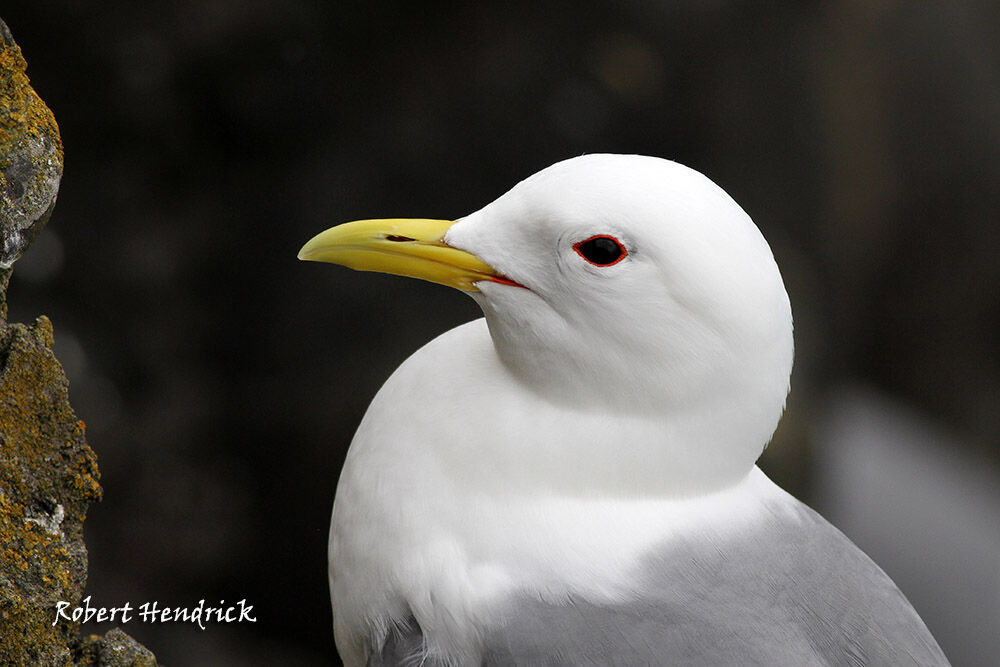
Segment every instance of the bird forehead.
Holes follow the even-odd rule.
[[[724,191],[699,172],[669,160],[645,156],[596,154],[578,157],[560,162],[527,178],[481,211],[483,219],[498,227],[539,235],[559,236],[574,229],[600,231],[603,227],[629,231],[636,235],[667,239],[678,234],[696,236],[710,227],[727,227],[743,211]]]
[[[739,205],[715,183],[695,170],[659,157],[597,154],[562,161],[522,181],[492,203],[461,220],[449,232],[447,242],[476,254],[506,275],[539,281],[547,275],[556,280],[557,255],[573,266],[572,246],[594,235],[607,234],[621,240],[631,258],[613,271],[581,267],[571,275],[599,273],[600,284],[617,291],[631,287],[630,283],[614,288],[611,277],[625,278],[625,274],[645,268],[638,274],[647,284],[690,285],[698,292],[723,290],[738,295],[747,291],[739,285],[755,274],[771,272],[772,256],[759,231]]]

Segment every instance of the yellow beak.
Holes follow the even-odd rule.
[[[351,222],[336,226],[318,234],[305,244],[298,254],[298,259],[340,264],[356,270],[381,272],[417,278],[446,285],[467,291],[478,291],[474,283],[485,280],[512,283],[474,255],[446,244],[443,239],[453,221],[421,219],[376,219]]]

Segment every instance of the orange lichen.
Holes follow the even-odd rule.
[[[6,256],[0,256],[0,574],[0,664],[82,665],[113,664],[156,665],[154,656],[118,629],[101,638],[78,639],[79,624],[65,619],[56,620],[56,602],[65,601],[74,604],[80,600],[86,580],[87,557],[82,534],[87,508],[102,495],[95,454],[85,441],[86,424],[77,418],[68,402],[68,380],[52,352],[53,330],[48,317],[39,317],[33,326],[6,323],[6,290],[13,263],[47,221],[56,198],[63,165],[62,145],[54,116],[30,86],[23,55],[0,20],[0,176],[0,221]],[[14,242],[14,251],[6,250],[6,241]]]
[[[25,135],[36,138],[47,137],[55,146],[54,157],[58,162],[60,172],[63,161],[63,150],[58,125],[52,113],[31,87],[26,73],[27,65],[18,46],[3,44],[0,53],[0,109],[7,110],[0,114],[0,161],[12,153],[10,145],[21,140]]]
[[[0,327],[0,446],[4,452],[0,462],[0,569],[9,575],[0,582],[0,614],[5,630],[0,636],[0,663],[21,663],[70,664],[70,647],[79,629],[72,623],[52,624],[56,601],[79,599],[85,578],[85,554],[82,541],[82,524],[88,505],[102,495],[95,455],[84,440],[84,431],[68,402],[68,384],[61,367],[51,351],[52,329],[48,318],[39,318],[33,327],[16,324]]]

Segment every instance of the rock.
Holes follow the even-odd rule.
[[[8,269],[38,235],[50,217],[55,204],[63,168],[63,150],[58,127],[52,113],[31,87],[26,74],[26,63],[6,24],[0,19],[0,124],[0,269]]]
[[[96,456],[85,440],[85,424],[77,418],[68,401],[68,380],[52,352],[53,332],[50,319],[41,315],[32,326],[7,323],[6,290],[14,261],[21,255],[50,216],[55,203],[62,167],[62,146],[53,116],[26,82],[24,61],[5,24],[0,20],[0,248],[0,665],[156,665],[155,656],[117,628],[104,636],[79,640],[79,624],[56,616],[57,602],[78,606],[87,578],[87,553],[83,538],[83,525],[89,505],[102,497]]]
[[[108,667],[155,667],[157,663],[154,654],[133,639],[119,628],[116,627],[101,637],[93,635],[84,640],[76,651],[75,664],[85,667],[97,666]]]
[[[50,350],[53,338],[51,323],[42,315],[32,327],[18,324],[5,325],[0,332],[0,469],[0,624],[5,629],[0,635],[0,664],[71,664],[71,649],[79,629],[76,624],[63,622],[53,625],[57,601],[79,601],[86,581],[87,557],[82,531],[88,505],[101,497],[96,456],[84,439],[85,428],[68,403],[68,383],[62,369]]]

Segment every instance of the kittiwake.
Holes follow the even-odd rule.
[[[407,359],[376,394],[353,439],[336,492],[329,542],[329,576],[337,647],[346,665],[947,665],[947,660],[912,606],[883,571],[826,520],[772,483],[755,464],[783,412],[794,354],[790,303],[770,248],[750,218],[721,188],[697,171],[668,160],[636,155],[593,154],[566,160],[536,173],[484,208],[456,221],[411,219],[364,220],[333,227],[307,242],[298,257],[431,280],[463,290],[476,300],[486,316],[442,334]]]

